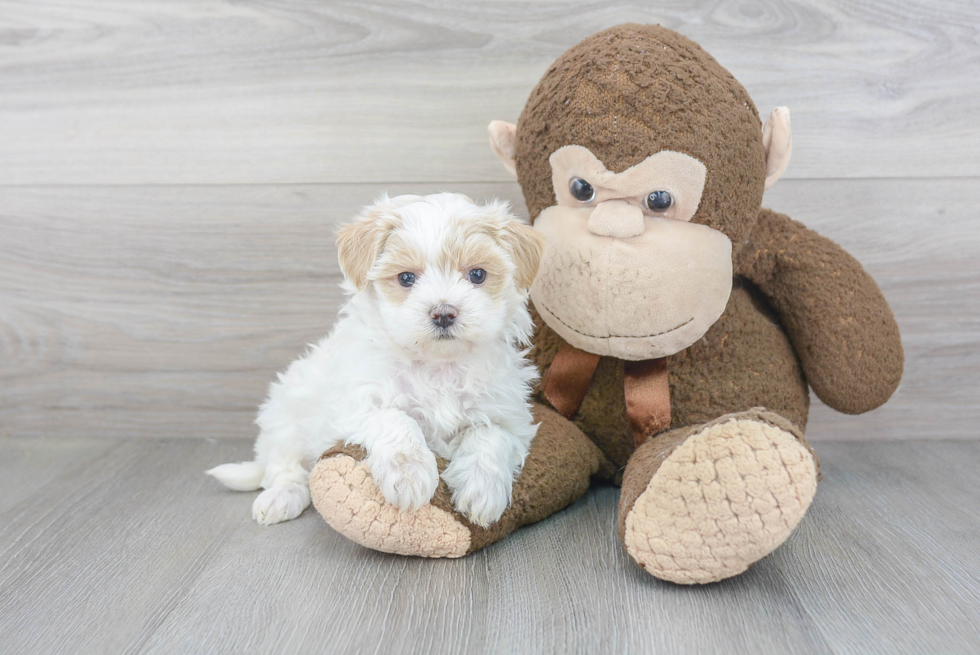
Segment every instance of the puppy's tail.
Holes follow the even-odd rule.
[[[265,472],[265,466],[258,462],[252,460],[251,462],[231,463],[218,466],[205,472],[212,476],[231,489],[241,491],[250,491],[259,489]]]

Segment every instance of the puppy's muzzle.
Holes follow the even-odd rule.
[[[440,304],[433,307],[430,311],[430,316],[434,324],[441,329],[447,329],[454,323],[458,314],[457,308],[451,305],[445,304]]]

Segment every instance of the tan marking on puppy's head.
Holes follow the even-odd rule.
[[[403,286],[399,280],[399,275],[406,272],[414,274],[418,278],[425,273],[427,264],[425,254],[395,229],[388,237],[384,245],[383,252],[371,276],[378,290],[389,303],[400,304],[407,299],[412,288]]]
[[[540,233],[529,226],[512,221],[507,221],[499,237],[509,250],[516,267],[515,279],[519,288],[526,290],[531,287],[539,268],[545,245],[545,237]]]
[[[391,232],[401,225],[401,218],[393,211],[394,205],[384,195],[376,204],[366,208],[354,221],[341,227],[337,237],[338,260],[343,274],[359,291],[364,289],[368,283],[368,275],[382,251]]]
[[[528,290],[533,282],[543,255],[545,241],[544,237],[532,228],[517,221],[509,212],[509,207],[504,203],[495,202],[485,207],[486,215],[478,224],[469,223],[461,233],[461,239],[470,239],[467,243],[472,253],[468,257],[472,264],[481,257],[474,250],[482,248],[484,257],[498,259],[501,267],[513,275],[516,286],[523,290]],[[468,237],[471,230],[490,238]]]
[[[544,237],[530,227],[520,223],[510,214],[506,204],[494,202],[484,207],[485,213],[478,219],[462,219],[456,221],[451,233],[443,242],[440,263],[445,265],[447,270],[458,270],[466,277],[473,269],[482,268],[487,274],[487,281],[482,285],[488,293],[495,296],[505,287],[507,276],[512,276],[516,287],[525,291],[529,289],[537,272],[542,257],[545,241]]]
[[[492,297],[499,297],[505,288],[507,279],[512,274],[514,266],[508,261],[507,253],[498,241],[493,238],[492,233],[496,231],[492,226],[470,222],[457,222],[448,238],[443,242],[439,258],[439,265],[447,272],[458,271],[464,279],[469,279],[470,272],[481,268],[485,273],[485,280],[477,286]]]

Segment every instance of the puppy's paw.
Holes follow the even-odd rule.
[[[253,517],[259,524],[269,525],[293,519],[299,516],[310,503],[310,494],[307,486],[302,484],[290,483],[276,485],[262,492],[253,503],[252,512]]]
[[[374,480],[387,502],[403,511],[415,511],[431,500],[438,486],[439,479],[436,459],[432,452],[422,445],[414,443],[405,447],[389,451],[374,452],[366,462]]]
[[[483,466],[479,462],[454,460],[445,470],[442,476],[452,491],[452,501],[455,509],[472,523],[485,528],[498,521],[510,503],[513,483],[513,476],[496,468]]]

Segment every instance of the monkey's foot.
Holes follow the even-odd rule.
[[[655,437],[640,447],[631,459],[624,477],[619,519],[620,533],[629,556],[654,577],[682,584],[709,583],[737,575],[782,544],[804,516],[815,494],[818,476],[817,462],[799,430],[787,420],[761,408],[722,417],[707,424],[679,429]]]
[[[367,455],[361,447],[347,446],[331,449],[324,454],[310,474],[310,492],[315,507],[330,526],[351,540],[371,549],[395,554],[439,558],[454,558],[463,556],[470,550],[471,534],[470,529],[454,517],[449,500],[448,491],[442,481],[432,501],[414,512],[401,512],[385,500],[363,461]]]

